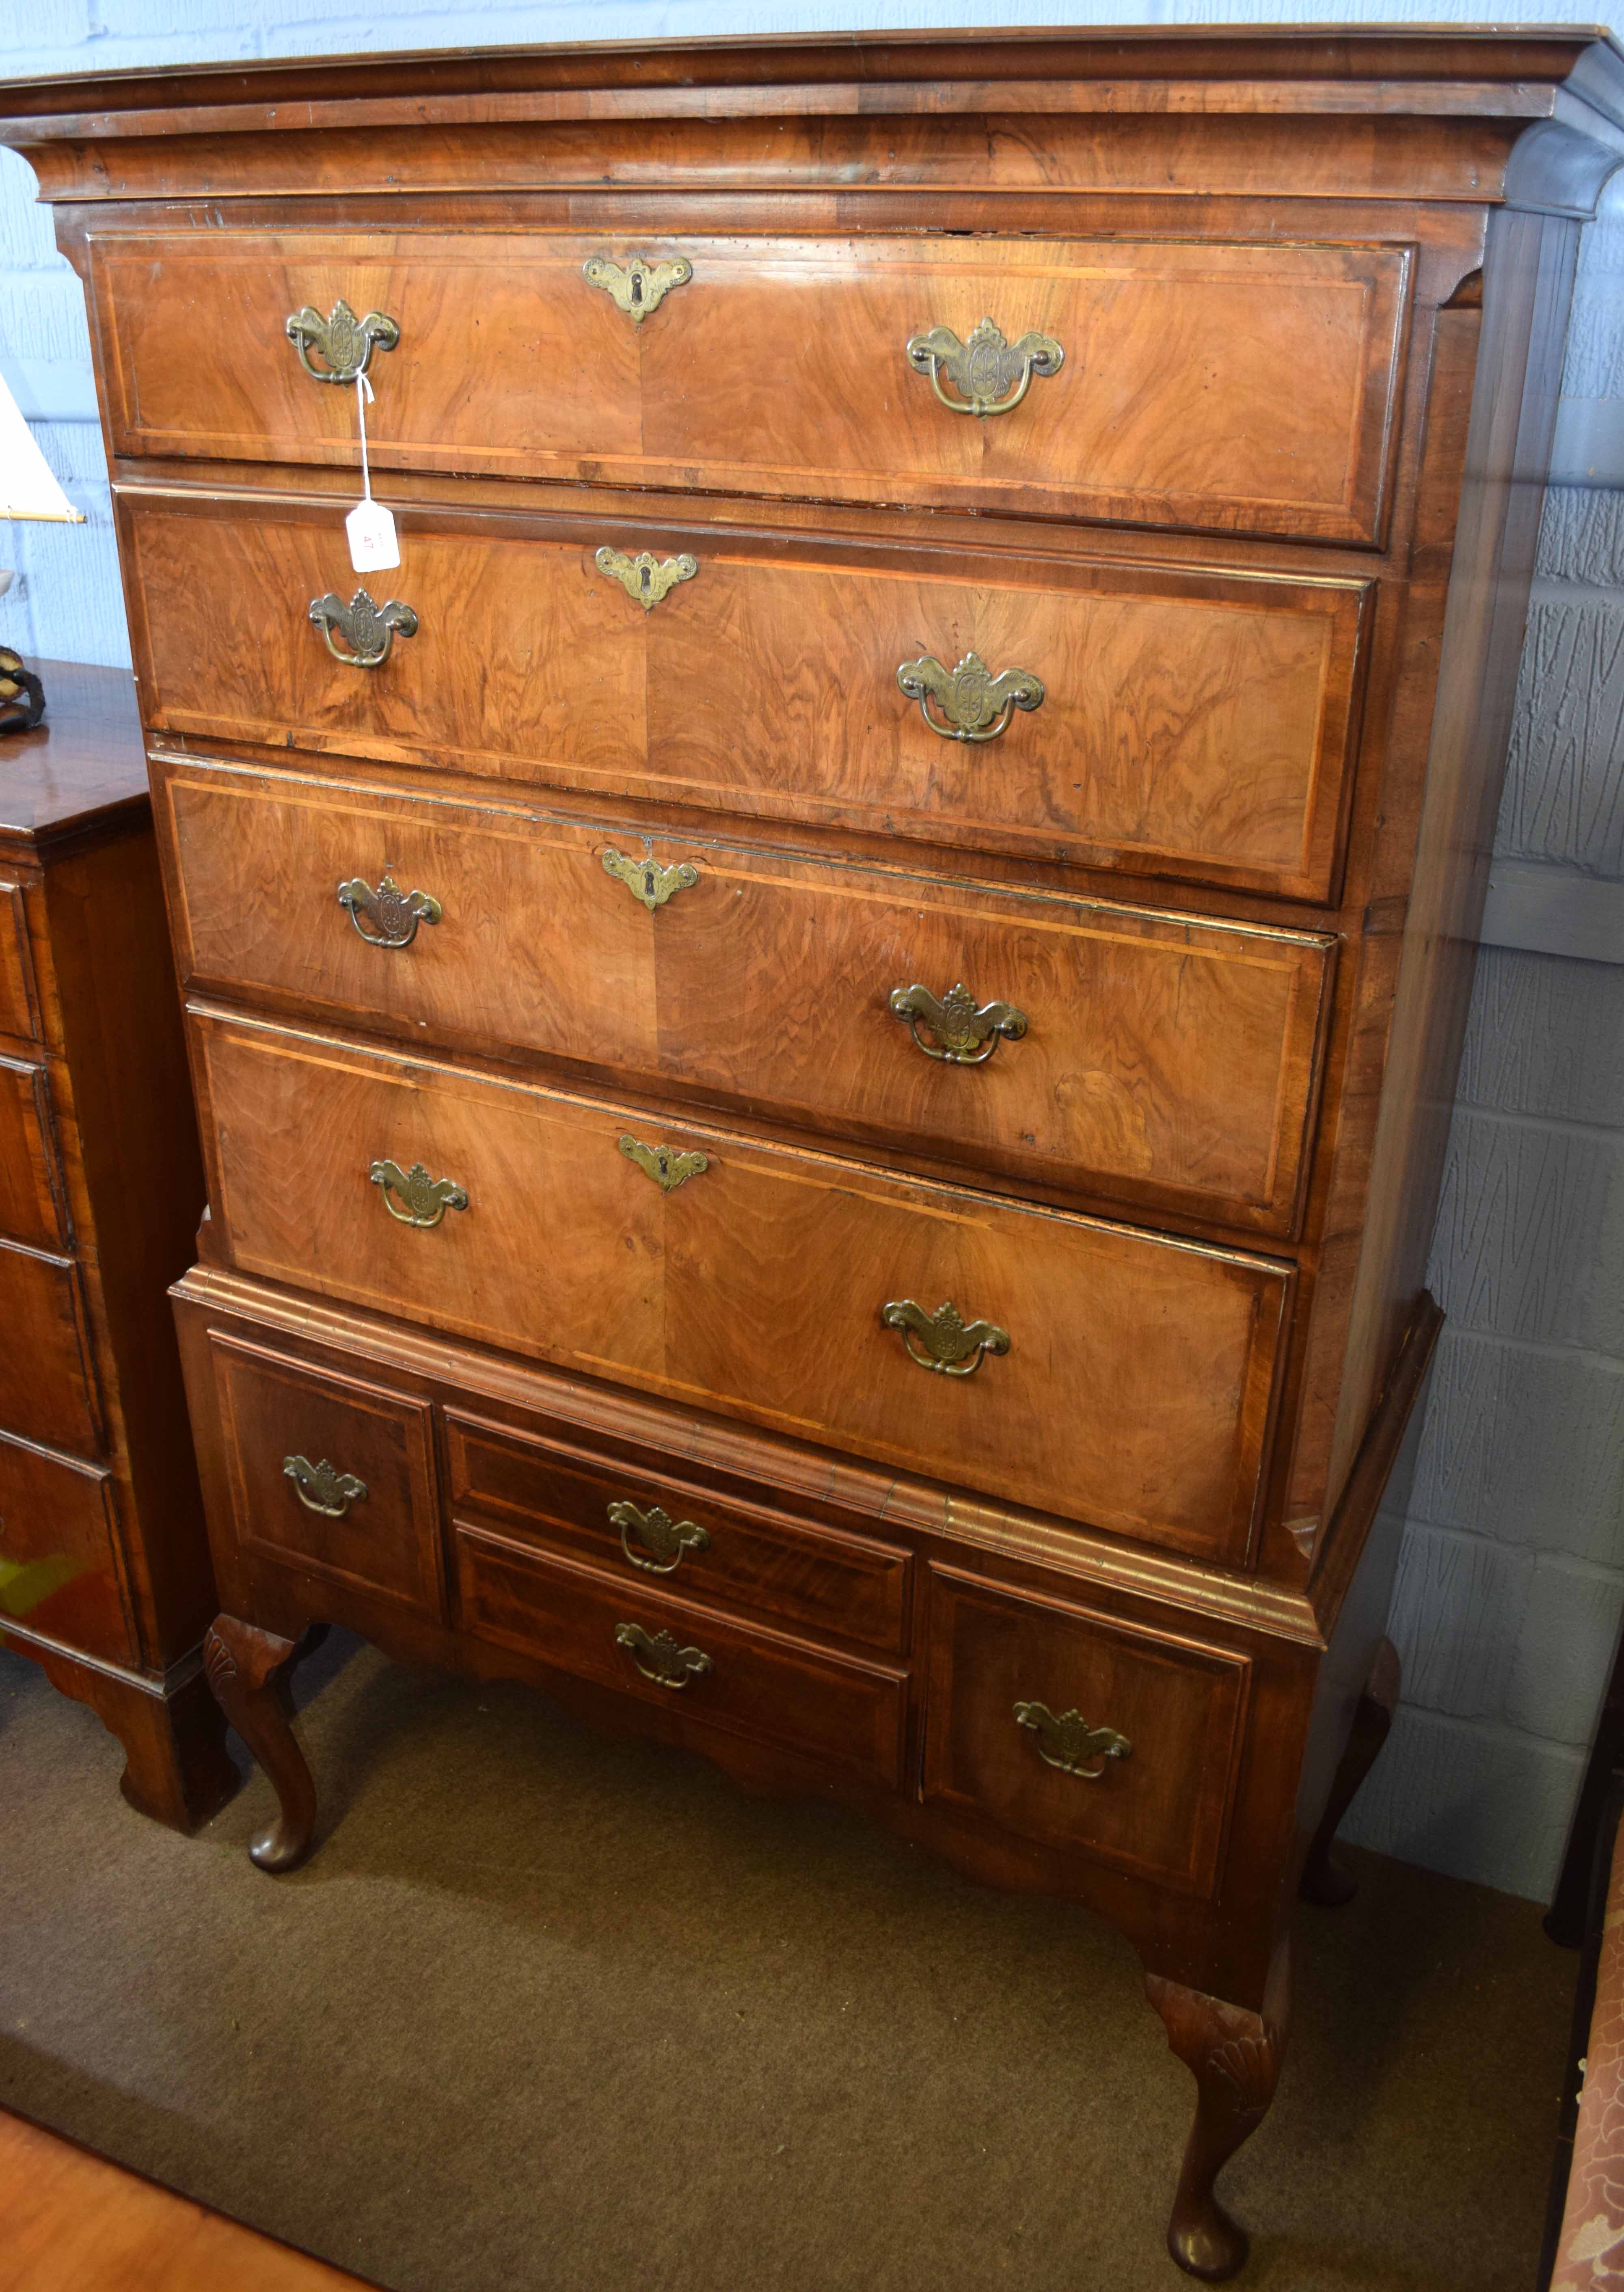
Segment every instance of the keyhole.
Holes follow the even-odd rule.
[[[645,867],[644,882],[645,895],[652,897],[656,887],[654,865],[650,863]]]
[[[640,585],[642,592],[647,594],[651,585],[651,569],[645,566],[639,569]]]
[[[642,280],[640,273],[633,272],[630,284],[630,300],[636,304],[641,304],[642,298]]]

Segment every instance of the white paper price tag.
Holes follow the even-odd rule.
[[[375,499],[368,498],[358,504],[348,514],[345,521],[352,568],[359,572],[398,568],[400,561],[395,522],[391,510]]]

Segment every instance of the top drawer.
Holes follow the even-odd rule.
[[[1389,246],[923,238],[605,239],[563,233],[213,231],[97,236],[91,249],[114,452],[329,463],[356,461],[354,393],[312,380],[286,326],[290,315],[378,314],[399,330],[392,347],[370,352],[369,447],[377,466],[953,507],[1359,542],[1378,541],[1410,256]],[[1010,348],[986,338],[970,365],[952,352],[990,319]]]

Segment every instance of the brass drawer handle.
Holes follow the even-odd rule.
[[[430,1229],[440,1225],[448,1208],[464,1211],[470,1206],[466,1190],[450,1179],[432,1179],[423,1163],[415,1163],[409,1171],[404,1171],[392,1159],[380,1159],[370,1165],[369,1181],[380,1187],[386,1208],[398,1221],[416,1228]],[[403,1207],[396,1207],[397,1198]]]
[[[648,612],[661,601],[677,584],[694,578],[699,569],[699,561],[693,555],[685,553],[659,561],[647,550],[634,557],[606,545],[595,551],[594,561],[602,571],[619,583],[628,594]]]
[[[706,1529],[689,1521],[675,1521],[658,1504],[645,1512],[629,1501],[618,1501],[607,1506],[610,1522],[619,1529],[623,1551],[630,1564],[642,1571],[663,1576],[676,1571],[685,1551],[702,1552],[709,1548],[711,1539]],[[634,1536],[642,1549],[634,1551],[631,1539]]]
[[[652,914],[671,899],[677,891],[694,887],[699,881],[699,870],[689,862],[665,867],[650,858],[630,859],[610,848],[602,854],[602,863],[606,873],[620,883]]]
[[[329,654],[343,666],[372,670],[383,666],[389,658],[396,634],[408,638],[418,633],[418,617],[411,607],[393,599],[378,608],[364,587],[358,589],[348,605],[334,592],[311,601],[308,618],[322,631]],[[343,636],[349,650],[342,650],[334,641],[335,628]]]
[[[360,876],[339,884],[336,900],[349,915],[355,930],[368,945],[395,950],[409,946],[415,940],[419,924],[438,924],[444,912],[440,901],[417,889],[403,894],[387,872],[375,891]],[[362,913],[370,917],[372,929],[362,925]]]
[[[351,1503],[365,1499],[368,1493],[366,1484],[351,1473],[338,1472],[325,1457],[313,1465],[304,1456],[295,1454],[284,1458],[283,1472],[291,1481],[300,1502],[309,1510],[330,1518],[343,1518]]]
[[[951,670],[933,655],[899,665],[896,680],[905,696],[918,702],[924,719],[940,737],[979,744],[997,738],[1006,730],[1016,708],[1030,712],[1041,706],[1046,696],[1043,682],[1032,673],[1018,668],[1007,669],[994,676],[980,656],[972,650]]]
[[[647,316],[658,308],[667,294],[690,282],[694,276],[692,262],[682,255],[652,264],[640,254],[630,254],[623,266],[604,256],[591,257],[583,266],[583,275],[588,284],[609,294],[616,307],[640,327]]]
[[[905,350],[909,362],[917,371],[928,375],[936,396],[949,410],[982,418],[1011,412],[1023,401],[1033,378],[1053,376],[1063,364],[1064,353],[1060,343],[1038,332],[1027,332],[1010,344],[990,315],[963,342],[951,328],[939,325],[909,340]],[[944,375],[957,395],[949,395],[941,386]]]
[[[1012,1341],[1005,1330],[981,1319],[966,1323],[951,1303],[946,1301],[931,1315],[911,1299],[887,1303],[880,1314],[884,1326],[901,1330],[909,1357],[925,1369],[951,1376],[966,1376],[978,1369],[984,1353],[1007,1354]]]
[[[1043,1702],[1017,1702],[1014,1714],[1017,1725],[1032,1732],[1038,1755],[1050,1766],[1083,1780],[1098,1780],[1104,1772],[1106,1761],[1121,1761],[1131,1755],[1133,1747],[1129,1740],[1108,1726],[1091,1726],[1075,1707],[1056,1717]]]
[[[351,306],[341,297],[326,320],[310,305],[287,318],[285,331],[296,348],[300,362],[311,379],[325,384],[350,384],[367,370],[374,351],[389,351],[398,345],[400,327],[391,316],[374,311],[358,319]],[[312,365],[310,354],[312,350],[325,361],[321,367]]]
[[[888,1000],[893,1014],[908,1024],[915,1045],[930,1058],[961,1065],[981,1064],[991,1056],[1000,1039],[1017,1041],[1026,1035],[1029,1021],[1021,1011],[1000,1000],[980,1005],[963,981],[956,983],[941,1001],[921,984],[893,989]],[[924,1026],[933,1041],[920,1032]]]
[[[629,1652],[638,1672],[650,1682],[673,1690],[685,1689],[694,1678],[701,1677],[713,1669],[711,1658],[695,1646],[681,1647],[670,1630],[662,1630],[651,1637],[636,1624],[622,1623],[615,1626],[614,1642]]]
[[[627,1134],[618,1139],[619,1150],[667,1193],[673,1191],[691,1177],[704,1174],[710,1166],[708,1157],[700,1151],[675,1150],[666,1143],[651,1148]]]

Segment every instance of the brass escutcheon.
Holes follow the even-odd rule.
[[[365,1484],[352,1474],[339,1472],[325,1457],[314,1465],[300,1454],[286,1457],[282,1467],[301,1503],[311,1511],[331,1518],[343,1518],[351,1503],[367,1498],[368,1492]]]
[[[978,744],[994,739],[1006,730],[1016,708],[1030,712],[1040,706],[1045,698],[1045,686],[1036,675],[1021,668],[1007,669],[994,676],[980,656],[972,650],[950,671],[935,656],[926,655],[898,666],[897,682],[903,693],[918,703],[926,723],[941,737]]]
[[[677,1150],[664,1144],[650,1148],[627,1134],[618,1139],[619,1150],[667,1193],[673,1191],[691,1177],[704,1174],[710,1166],[708,1157],[701,1151]]]
[[[1106,1762],[1126,1760],[1134,1748],[1128,1739],[1108,1726],[1091,1726],[1075,1707],[1056,1717],[1042,1702],[1022,1701],[1014,1706],[1015,1723],[1032,1733],[1038,1755],[1052,1767],[1083,1780],[1098,1780],[1104,1773]]]
[[[634,557],[606,545],[596,549],[594,561],[600,569],[623,585],[627,594],[642,605],[645,612],[652,610],[677,584],[692,579],[699,569],[697,558],[686,553],[660,561],[647,550]]]
[[[939,325],[909,340],[905,350],[909,362],[917,372],[928,375],[937,398],[952,411],[982,418],[1012,412],[1024,399],[1034,376],[1047,377],[1059,372],[1065,356],[1060,343],[1038,332],[1027,332],[1010,344],[990,315],[963,342],[951,328]],[[950,396],[942,387],[944,375],[957,394]]]
[[[610,848],[602,854],[602,863],[607,874],[622,884],[652,914],[679,891],[695,886],[699,880],[699,870],[690,862],[664,866],[650,858],[627,859]]]
[[[397,1163],[388,1158],[374,1161],[369,1169],[369,1181],[380,1188],[386,1208],[398,1221],[417,1228],[431,1229],[440,1225],[448,1209],[466,1210],[470,1199],[464,1187],[448,1179],[432,1179],[423,1163],[415,1163],[409,1171],[402,1171]]]
[[[348,606],[335,592],[310,602],[308,617],[321,631],[332,658],[347,666],[367,669],[378,668],[388,660],[396,634],[409,638],[416,634],[419,624],[415,609],[394,599],[378,608],[364,587],[358,588]],[[335,627],[351,650],[343,650],[333,641]]]
[[[1006,1330],[980,1319],[966,1323],[950,1302],[945,1302],[931,1315],[911,1299],[886,1303],[880,1316],[884,1326],[901,1330],[909,1357],[925,1369],[961,1377],[977,1370],[984,1353],[1007,1354],[1012,1341]]]
[[[919,983],[892,990],[888,1005],[894,1016],[908,1024],[915,1045],[932,1059],[963,1065],[981,1064],[991,1056],[1000,1039],[1017,1041],[1026,1035],[1029,1021],[1020,1010],[999,1000],[979,1006],[972,991],[960,981],[940,1000]],[[922,1025],[934,1040],[927,1040],[921,1031]]]
[[[662,1630],[651,1637],[637,1624],[620,1623],[614,1628],[615,1643],[629,1652],[639,1673],[650,1682],[675,1691],[684,1689],[695,1679],[712,1671],[712,1658],[695,1646],[681,1647],[670,1630]]]
[[[358,319],[351,306],[341,297],[326,320],[310,305],[287,318],[284,331],[294,343],[305,373],[320,383],[349,384],[368,370],[374,351],[390,351],[400,343],[400,327],[392,318],[375,311]],[[325,363],[320,368],[311,364],[310,352],[313,349]]]
[[[337,890],[337,902],[346,910],[358,934],[369,945],[388,949],[402,948],[414,942],[420,922],[433,925],[441,920],[443,910],[439,900],[418,890],[403,894],[387,872],[375,891],[360,876],[340,884]],[[369,917],[373,928],[364,927],[360,919],[363,913]]]
[[[705,1528],[688,1521],[675,1521],[660,1505],[653,1505],[645,1512],[630,1501],[616,1501],[608,1506],[608,1521],[619,1529],[623,1551],[630,1564],[642,1571],[660,1575],[670,1574],[678,1568],[685,1551],[704,1552],[712,1541]],[[634,1550],[631,1539],[634,1536],[643,1550]]]
[[[658,308],[667,294],[690,282],[694,276],[692,262],[682,255],[652,264],[640,254],[630,254],[622,265],[604,256],[591,257],[583,266],[583,276],[591,286],[608,293],[618,309],[640,327],[647,316]]]

